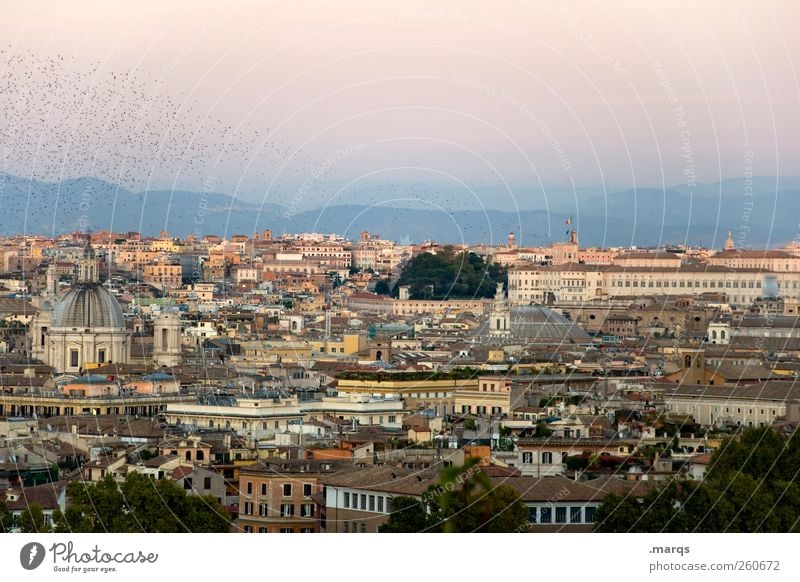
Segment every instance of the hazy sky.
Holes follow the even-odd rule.
[[[42,111],[61,111],[33,123],[31,112],[9,104],[6,90],[4,171],[54,179],[92,173],[111,180],[120,175],[142,187],[204,187],[308,208],[327,199],[359,203],[373,197],[414,197],[432,183],[468,201],[471,190],[508,184],[515,194],[498,191],[481,202],[493,206],[527,205],[542,194],[538,184],[591,186],[684,185],[743,175],[800,175],[800,82],[793,58],[800,54],[800,5],[794,1],[603,2],[337,1],[46,1],[14,0],[3,4],[2,32],[6,65],[0,64],[7,85],[39,62],[56,62],[77,86],[101,85],[129,72],[130,85],[116,84],[111,92],[122,95],[133,87],[168,114],[129,112],[107,95],[78,102],[75,96],[48,87],[40,69],[28,103],[43,99]],[[124,130],[135,143],[155,139],[130,167],[110,153]],[[96,145],[68,148],[66,142],[93,143],[86,128],[101,118],[104,130]],[[157,143],[197,156],[193,160],[158,150]],[[69,134],[55,132],[80,108]]]

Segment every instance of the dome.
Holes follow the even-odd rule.
[[[585,340],[589,338],[588,334],[578,325],[568,319],[561,314],[547,307],[531,305],[515,307],[510,310],[510,337],[522,339],[557,340],[561,341],[566,339]]]
[[[71,288],[58,302],[54,308],[52,324],[53,327],[73,328],[124,328],[125,324],[123,312],[119,304],[112,294],[103,285],[96,283],[79,283]]]

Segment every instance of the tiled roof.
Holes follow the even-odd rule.
[[[418,496],[423,494],[429,486],[437,482],[441,467],[434,468],[418,469],[399,468],[394,466],[384,465],[384,466],[349,469],[324,477],[322,481],[325,485],[378,491],[402,495]]]
[[[8,509],[12,511],[23,510],[30,504],[37,504],[44,510],[54,510],[59,508],[58,499],[67,484],[66,480],[29,487],[24,487],[18,490],[9,490],[6,494],[14,493],[18,493],[19,497],[14,501],[7,501]]]

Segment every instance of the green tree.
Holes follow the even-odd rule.
[[[497,282],[507,283],[507,269],[495,263],[488,263],[477,254],[466,252],[457,252],[450,246],[446,246],[438,254],[422,253],[411,260],[406,266],[392,292],[392,296],[398,296],[400,286],[409,285],[411,298],[416,299],[432,298],[436,299],[453,298],[494,297]]]
[[[442,473],[438,490],[445,490],[438,498],[438,510],[442,531],[447,532],[474,532],[495,533],[519,531],[520,527],[527,523],[528,513],[516,490],[507,485],[496,485],[487,474],[480,469],[477,459],[473,459],[462,467],[448,467]]]
[[[747,429],[736,438],[727,439],[713,455],[703,481],[673,481],[654,490],[639,501],[632,496],[606,496],[598,511],[595,530],[608,532],[800,532],[800,488],[795,475],[800,457],[800,439],[797,430],[787,437],[768,427]]]
[[[0,500],[0,533],[6,533],[12,529],[13,525],[13,515],[4,500]]]
[[[43,511],[41,506],[35,503],[28,505],[26,509],[22,510],[19,517],[19,530],[23,533],[45,533],[51,531],[45,522]]]
[[[70,504],[66,511],[54,517],[56,531],[87,532],[152,532],[171,533],[194,532],[227,532],[230,528],[230,518],[226,510],[212,497],[189,496],[180,486],[168,479],[154,480],[143,474],[132,471],[120,485],[109,474],[96,484],[80,482],[72,482],[68,489]]]
[[[388,521],[378,528],[379,533],[417,533],[425,531],[429,524],[426,509],[422,503],[416,498],[408,496],[400,496],[392,499],[389,506],[390,514]]]
[[[389,280],[385,279],[380,279],[377,283],[375,287],[375,293],[381,295],[389,295],[391,290],[389,284]]]

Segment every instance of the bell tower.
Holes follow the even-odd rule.
[[[681,376],[680,382],[685,385],[691,384],[696,385],[705,385],[705,350],[701,349],[683,348],[679,348],[678,353]]]
[[[153,355],[154,362],[160,366],[175,366],[180,364],[181,356],[181,331],[180,316],[176,313],[161,313],[154,318],[154,332]]]
[[[503,283],[498,283],[494,300],[490,313],[489,330],[491,336],[500,337],[506,337],[510,335],[511,319],[509,305],[505,296],[505,292]]]

